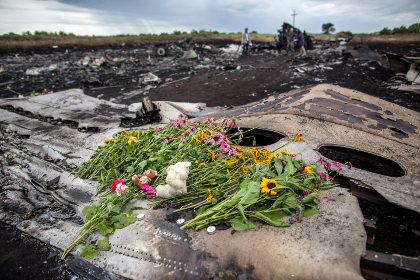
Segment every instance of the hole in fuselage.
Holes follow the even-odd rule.
[[[243,132],[243,138],[239,144],[242,146],[264,146],[273,144],[286,137],[285,135],[273,131],[260,129],[251,129],[253,128],[239,127]],[[238,126],[227,131],[226,135],[232,135],[238,132]],[[230,137],[233,140],[238,140],[240,135],[237,135]]]
[[[393,177],[400,177],[405,175],[405,172],[398,163],[386,158],[373,154],[358,150],[345,147],[335,146],[321,146],[318,150],[322,155],[334,161],[339,162],[343,164],[347,162],[351,162],[354,167],[370,172]]]

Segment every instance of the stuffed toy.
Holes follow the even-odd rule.
[[[135,175],[132,178],[133,182],[139,186],[140,187],[143,185],[148,185],[151,183],[152,179],[156,177],[157,175],[157,171],[150,169],[144,172],[143,177],[141,174]]]
[[[167,173],[166,181],[167,185],[158,185],[156,188],[156,197],[169,198],[174,197],[179,195],[186,194],[187,192],[186,180],[188,176],[189,170],[190,165],[191,167],[191,162],[179,162],[174,165],[171,165],[166,169]]]

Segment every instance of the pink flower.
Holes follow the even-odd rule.
[[[118,183],[120,184],[116,185],[115,191],[119,197],[120,196],[123,194],[124,194],[128,187],[122,183]]]
[[[351,169],[353,166],[351,162],[347,162],[344,164],[348,164],[350,166],[346,168]]]
[[[116,188],[118,184],[123,184],[125,183],[121,180],[115,180],[113,184],[111,186],[112,191],[115,192],[116,192]]]
[[[231,122],[229,124],[231,128],[235,127],[236,125],[237,124],[233,121],[229,121]]]
[[[183,136],[181,136],[180,141],[186,141],[186,138]]]
[[[212,145],[215,145],[216,143],[214,139],[210,139],[208,142]]]
[[[305,197],[306,196],[310,195],[309,194],[309,193],[306,189],[304,192]]]
[[[157,128],[154,130],[157,135],[160,131],[160,130],[161,129]]]
[[[321,157],[316,161],[317,163],[320,162],[322,164],[324,161],[325,160]]]
[[[235,155],[237,152],[238,151],[234,148],[233,148],[229,150],[229,155],[232,156],[230,155]]]
[[[141,191],[143,192],[147,192],[147,194],[151,195],[155,195],[156,193],[156,191],[152,188],[153,187],[148,185],[144,185],[142,186],[141,187]]]
[[[189,130],[190,129],[192,131],[196,131],[196,127],[194,126],[190,126]]]
[[[328,170],[332,169],[331,168],[331,163],[327,161],[324,163],[324,167]]]
[[[337,162],[333,162],[332,164],[338,168],[340,170],[342,170],[341,165],[341,163]]]
[[[228,153],[230,149],[230,146],[227,144],[225,143],[221,145],[220,148],[221,152],[226,153]]]

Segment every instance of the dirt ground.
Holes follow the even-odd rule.
[[[156,73],[161,79],[172,78],[176,80],[189,77],[189,79],[176,83],[151,89],[148,95],[154,101],[164,100],[169,101],[206,103],[207,107],[241,105],[256,101],[273,94],[286,92],[294,88],[314,85],[323,82],[354,89],[416,111],[420,113],[420,95],[387,88],[387,81],[395,76],[395,72],[385,71],[376,61],[366,62],[353,59],[342,60],[342,54],[338,52],[327,55],[309,55],[309,59],[296,59],[296,54],[274,56],[264,52],[260,54],[242,57],[232,62],[231,66],[241,66],[241,70],[227,70],[212,68],[196,69],[192,75],[190,67],[179,67],[175,69],[161,69]],[[59,251],[7,225],[0,223],[0,271],[1,279],[77,279],[75,275],[64,262],[59,260]],[[378,234],[374,246],[368,246],[368,249],[390,254],[396,253],[420,258],[420,249],[409,240],[419,240],[419,236],[412,230],[418,226],[419,215],[400,209],[396,211],[389,208],[361,200],[360,204],[366,219],[378,218]],[[72,88],[84,88],[85,94],[107,100],[111,100],[125,93],[138,89],[138,83],[128,82],[130,78],[122,79],[120,84],[112,87],[86,88],[79,81],[65,88],[57,86],[57,90]],[[380,53],[391,52],[402,54],[410,54],[420,51],[419,46],[411,45],[394,45],[371,45],[370,47]],[[298,73],[294,67],[307,63],[307,67],[342,61],[341,64],[330,65],[334,70],[317,70]],[[0,89],[1,98],[14,96],[18,93],[23,93],[32,86],[40,88],[44,86],[26,83],[24,87],[11,91],[4,88]],[[128,104],[141,101],[143,94],[120,100],[120,103]],[[50,49],[37,49],[34,53],[42,54],[52,53]],[[6,84],[8,77],[2,74],[0,82]],[[97,50],[114,47],[112,46],[87,48]],[[221,47],[232,42],[218,42]],[[135,74],[147,73],[146,69]],[[25,51],[31,55],[32,50]],[[121,45],[114,48],[122,49]],[[123,48],[133,48],[127,45]],[[7,51],[0,54],[7,55]],[[16,55],[13,51],[9,55]],[[79,49],[82,53],[84,48]]]

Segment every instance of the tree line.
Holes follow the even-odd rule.
[[[414,23],[407,28],[406,26],[396,27],[392,30],[387,27],[383,28],[380,32],[381,35],[401,34],[418,33],[420,33],[420,23]]]

